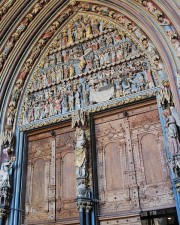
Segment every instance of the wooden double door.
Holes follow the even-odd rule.
[[[126,108],[117,109],[91,116],[91,125],[90,134],[91,142],[90,157],[91,165],[88,172],[92,174],[92,181],[88,182],[92,185],[93,198],[99,200],[95,202],[94,212],[91,221],[94,225],[93,219],[101,225],[130,224],[137,225],[141,224],[140,216],[140,212],[166,208],[174,207],[174,202],[172,190],[167,167],[167,160],[164,148],[162,133],[157,106],[153,101]],[[60,224],[79,224],[79,214],[76,205],[76,185],[75,162],[74,150],[75,146],[75,132],[71,127],[71,123],[67,123],[38,131],[35,131],[28,134],[28,169],[26,181],[26,197],[25,210],[26,212],[24,224]]]

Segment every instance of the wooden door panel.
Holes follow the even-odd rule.
[[[110,191],[122,189],[123,187],[122,173],[121,162],[120,156],[119,147],[116,143],[110,142],[112,143],[107,144],[105,148],[105,160],[106,164],[105,166],[106,182],[107,191]]]
[[[154,184],[158,183],[163,182],[163,169],[161,164],[160,153],[157,149],[158,144],[156,140],[156,136],[153,134],[146,134],[142,137],[141,142],[142,150],[142,154],[144,169],[145,176],[146,180],[146,184]]]
[[[35,161],[34,166],[33,176],[32,183],[32,205],[36,208],[34,208],[36,212],[40,211],[44,211],[43,210],[44,205],[42,203],[46,202],[45,201],[45,161],[43,159],[39,159]]]
[[[62,195],[63,199],[75,199],[76,195],[75,185],[76,183],[74,166],[74,152],[68,152],[68,153],[64,155],[62,162],[62,188],[63,192]]]
[[[105,214],[113,217],[119,215],[119,219],[125,213],[132,213],[142,209],[147,210],[171,207],[174,207],[174,201],[172,193],[171,185],[166,164],[166,159],[160,122],[157,107],[156,105],[145,106],[128,109],[125,117],[122,110],[117,110],[112,113],[105,113],[100,116],[96,116],[94,121],[95,125],[95,135],[97,159],[98,188],[100,201],[99,210],[99,219],[103,221],[102,224],[107,222],[104,218]],[[109,224],[115,224],[109,220],[108,220]]]
[[[51,149],[51,143],[52,139],[51,137],[44,138],[42,138],[38,140],[30,140],[29,144],[28,145],[28,169],[27,173],[26,196],[26,209],[25,224],[37,224],[43,221],[47,220],[51,220],[48,213],[47,214],[48,208],[48,187],[50,176],[50,162],[49,164]]]
[[[109,117],[108,120],[104,119],[102,120],[106,122],[96,124],[95,127],[96,140],[97,158],[98,172],[99,196],[101,203],[99,210],[99,215],[103,214],[120,211],[126,209],[131,209],[131,202],[127,201],[129,194],[125,187],[126,185],[126,173],[127,167],[125,149],[125,138],[124,119],[109,121]]]
[[[78,224],[79,216],[75,200],[76,198],[76,184],[75,163],[74,152],[75,138],[71,126],[64,126],[61,128],[55,128],[53,132],[54,136],[50,131],[43,131],[34,135],[30,135],[29,139],[28,156],[27,190],[26,191],[26,209],[25,224],[29,224],[36,225],[45,223],[49,225],[54,224]]]
[[[161,126],[159,119],[158,110],[155,108],[150,108],[147,112],[139,113],[130,117],[129,120],[133,151],[135,168],[136,169],[137,183],[139,187],[140,203],[142,210],[152,210],[161,208],[174,207],[174,202],[171,184],[168,172],[167,163],[166,164],[167,159],[164,147]]]
[[[70,131],[69,132],[69,128],[67,128],[68,133],[66,130],[56,136],[56,179],[57,183],[56,184],[57,188],[56,199],[57,200],[56,215],[57,221],[61,221],[66,220],[67,224],[69,219],[69,224],[71,224],[75,217],[77,221],[77,219],[79,215],[77,209],[75,200],[76,198],[76,184],[75,163],[74,149],[75,141],[74,132]]]

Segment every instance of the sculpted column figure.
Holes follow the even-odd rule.
[[[180,121],[179,118],[175,118],[173,115],[173,112],[170,112],[174,110],[174,107],[170,107],[171,109],[170,111],[169,109],[163,111],[162,114],[166,119],[165,125],[167,137],[168,139],[169,147],[171,154],[172,155],[179,154],[180,152],[180,146],[178,134],[178,124],[176,123],[176,119],[178,122]]]
[[[88,138],[87,140],[86,133],[88,128],[87,123],[87,117],[86,113],[82,110],[80,110],[72,112],[72,128],[75,128],[75,132],[76,142],[74,150],[75,156],[76,179],[76,188],[77,206],[79,211],[80,217],[80,225],[89,225],[90,223],[90,206],[92,206],[91,191],[89,185],[88,186],[89,180],[89,172],[88,174],[89,168],[88,169],[89,163],[89,159],[88,155],[89,147]]]
[[[5,219],[6,219],[10,211],[10,205],[12,189],[12,167],[15,160],[15,157],[12,157],[11,160],[7,161],[6,161],[3,163],[2,163],[0,171],[0,224],[2,224],[3,225],[5,223]]]
[[[163,110],[162,113],[163,118],[164,116],[164,128],[166,137],[165,143],[167,139],[167,141],[169,149],[168,162],[169,166],[171,170],[174,183],[176,187],[177,193],[179,193],[180,195],[180,117],[173,104],[171,93],[171,92],[168,86],[168,83],[164,83],[165,87],[158,93],[159,104]]]

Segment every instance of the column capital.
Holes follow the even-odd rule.
[[[82,212],[84,209],[87,213],[88,212],[92,209],[93,203],[92,199],[88,198],[77,198],[76,202],[77,200],[77,205],[79,212]]]

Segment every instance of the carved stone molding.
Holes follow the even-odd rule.
[[[177,57],[180,58],[180,45],[178,32],[174,26],[171,22],[167,15],[162,10],[155,2],[146,0],[132,0],[139,3],[155,18],[157,22],[163,29],[165,33],[168,37],[174,47],[176,51]]]
[[[16,1],[17,0],[10,0],[12,1],[7,0],[5,1],[4,1],[0,8],[0,22],[4,16],[8,11],[14,4]]]

